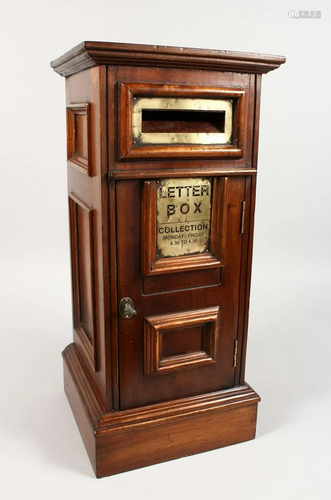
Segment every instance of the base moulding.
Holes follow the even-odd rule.
[[[63,351],[65,390],[96,476],[99,478],[195,454],[254,439],[256,429],[257,405],[260,399],[257,393],[247,384],[220,391],[122,411],[106,412],[101,403],[84,367],[75,344],[71,344]]]

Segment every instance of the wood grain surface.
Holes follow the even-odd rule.
[[[94,42],[84,42],[52,63],[52,67],[66,78],[68,173],[73,306],[73,342],[63,351],[65,390],[96,475],[101,477],[253,439],[255,435],[258,395],[245,383],[245,374],[257,166],[261,75],[286,62],[284,57],[235,52]],[[177,145],[134,145],[132,141],[132,99],[138,95],[189,98],[218,98],[226,96],[233,100],[232,136],[228,147],[183,144]],[[208,236],[198,250],[167,254],[159,251],[157,235],[158,224],[157,179],[206,179],[211,195],[208,208]],[[162,116],[146,114],[144,127],[151,131],[177,130],[210,132],[223,125],[209,116],[171,115],[168,121]],[[121,317],[118,304],[125,296],[132,299],[135,311],[131,318]]]

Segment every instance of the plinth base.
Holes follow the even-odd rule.
[[[226,390],[123,411],[109,413],[104,410],[85,372],[74,344],[70,344],[63,352],[65,390],[95,473],[98,478],[222,447],[250,440],[255,437],[257,412],[257,405],[261,398],[247,384]]]

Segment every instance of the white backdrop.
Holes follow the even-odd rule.
[[[1,329],[0,496],[3,500],[56,498],[169,499],[212,497],[235,499],[330,500],[331,391],[329,385],[331,285],[330,249],[331,245],[330,148],[329,52],[330,46],[330,5],[325,1],[298,0],[276,2],[207,0],[196,2],[185,0],[152,1],[56,0],[2,0],[0,13],[1,77],[0,163],[2,195],[0,199],[1,229],[0,325]],[[49,62],[85,39],[249,51],[287,55],[287,64],[263,77],[258,187],[248,358],[246,379],[262,396],[259,412],[257,439],[251,442],[96,481],[62,389],[62,363],[60,352],[71,340],[71,306],[66,179],[64,80],[50,69]],[[321,10],[321,19],[295,19],[288,16],[288,10]]]

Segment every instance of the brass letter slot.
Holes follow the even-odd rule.
[[[136,145],[159,144],[230,144],[232,137],[232,99],[202,99],[180,98],[152,98],[138,97],[134,99],[133,112],[133,140]]]

